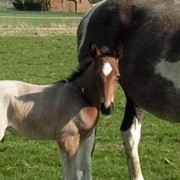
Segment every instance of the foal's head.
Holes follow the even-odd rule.
[[[101,107],[100,106],[102,114],[109,115],[113,111],[114,107],[114,101],[116,90],[117,82],[119,78],[120,74],[119,75],[118,61],[121,55],[122,50],[119,46],[116,50],[117,51],[110,52],[109,50],[105,49],[98,49],[94,43],[90,43],[89,51],[92,56],[94,60],[95,68],[96,83],[97,91]]]

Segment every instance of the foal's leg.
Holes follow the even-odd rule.
[[[66,145],[59,143],[60,151],[61,149],[62,160],[63,176],[63,180],[91,180],[92,178],[91,158],[92,153],[94,145],[95,135],[95,129],[94,129],[91,134],[91,135],[85,138],[80,141],[79,142],[78,137],[67,137],[66,140]]]
[[[144,179],[142,174],[140,164],[138,152],[138,146],[140,138],[141,124],[143,119],[144,111],[140,107],[136,106],[134,102],[128,97],[126,96],[127,99],[125,112],[122,124],[121,125],[121,131],[126,153],[128,164],[129,171],[130,177],[131,180],[142,180]]]
[[[1,128],[0,129],[0,142],[3,142],[4,140],[4,136],[5,130]]]
[[[64,137],[62,141],[61,139],[58,143],[61,152],[62,162],[63,176],[63,180],[78,180],[77,171],[76,163],[77,155],[77,151],[79,147],[80,139],[80,135],[78,134],[76,135],[70,135],[66,137]]]
[[[95,138],[95,128],[94,128],[90,136],[87,137],[81,141],[80,146],[78,151],[77,160],[77,168],[79,180],[92,180],[92,158],[91,158],[94,146]]]
[[[8,125],[7,121],[6,112],[5,113],[1,112],[0,113],[1,117],[0,115],[0,142],[3,142],[4,138],[4,134],[6,129]],[[0,110],[1,111],[4,109],[2,108],[4,107],[0,106],[1,109]]]

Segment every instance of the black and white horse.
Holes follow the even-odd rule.
[[[98,46],[111,49],[115,49],[119,43],[123,45],[123,55],[119,63],[120,75],[121,73],[120,83],[125,93],[127,99],[124,117],[121,126],[121,131],[125,147],[127,157],[130,176],[130,179],[142,180],[143,176],[141,170],[138,153],[138,146],[140,138],[141,125],[143,118],[143,108],[161,118],[171,121],[180,122],[180,1],[176,0],[104,0],[93,7],[90,11],[86,13],[79,26],[77,34],[78,38],[78,54],[79,64],[83,66],[92,59],[88,51],[88,46],[90,42],[95,41]]]

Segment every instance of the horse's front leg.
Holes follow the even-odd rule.
[[[77,160],[78,174],[80,178],[78,179],[85,180],[92,180],[92,154],[94,146],[95,140],[95,127],[90,135],[91,136],[86,137],[83,139],[81,141],[77,156]]]
[[[92,167],[91,158],[94,145],[95,137],[95,128],[90,135],[90,136],[80,139],[80,135],[79,134],[72,136],[68,136],[60,140],[59,145],[59,146],[61,153],[62,160],[63,176],[63,180],[91,180],[92,178]]]
[[[78,134],[74,135],[69,135],[65,137],[60,138],[60,140],[58,142],[59,147],[61,154],[61,161],[63,173],[63,180],[80,180],[80,178],[78,176],[76,161],[77,159],[77,154],[79,146],[80,140],[80,135]]]
[[[144,179],[142,174],[141,169],[138,152],[138,146],[140,138],[141,132],[141,126],[144,114],[144,110],[135,105],[135,104],[130,98],[126,96],[127,100],[126,105],[125,112],[122,124],[121,125],[121,131],[124,145],[127,158],[129,171],[130,177],[131,180],[142,180]]]

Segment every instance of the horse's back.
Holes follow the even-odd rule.
[[[13,95],[17,94],[21,94],[22,93],[23,95],[23,91],[25,94],[29,89],[29,91],[33,90],[32,91],[36,89],[41,89],[39,85],[32,84],[20,81],[10,80],[3,80],[1,81],[0,82],[0,91],[6,92],[7,93],[11,93]]]

